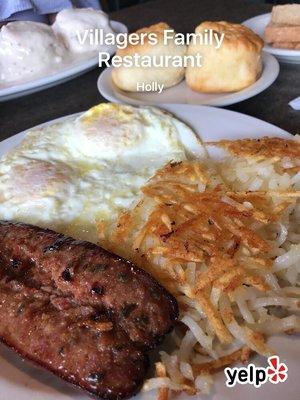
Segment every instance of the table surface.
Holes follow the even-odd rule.
[[[55,87],[21,98],[0,103],[0,141],[24,130],[44,122],[66,115],[85,110],[98,103],[106,101],[97,90],[96,83],[101,69],[97,68],[73,80]],[[179,32],[192,32],[199,23],[204,20],[226,20],[239,23],[251,17],[271,11],[271,5],[250,3],[240,0],[155,0],[112,13],[111,18],[127,25],[130,31],[161,21],[167,22]],[[226,108],[250,115],[276,125],[292,133],[300,133],[300,111],[296,111],[287,105],[289,101],[300,95],[300,65],[281,64],[279,76],[272,86],[260,94],[250,99]]]

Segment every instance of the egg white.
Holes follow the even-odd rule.
[[[0,218],[26,222],[53,229],[80,239],[97,242],[96,221],[114,221],[119,212],[130,207],[132,203],[138,199],[140,189],[156,170],[171,160],[183,160],[190,156],[191,151],[198,152],[198,156],[203,155],[203,147],[190,128],[170,115],[154,108],[140,108],[109,103],[96,106],[77,118],[71,117],[60,123],[46,126],[32,130],[18,147],[2,159],[0,166]],[[184,137],[188,146],[182,142]]]

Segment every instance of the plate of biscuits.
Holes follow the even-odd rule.
[[[161,23],[139,30],[133,34],[143,35],[155,33],[158,37],[158,41],[154,46],[147,40],[135,47],[129,44],[124,48],[117,50],[116,57],[147,57],[153,60],[157,57],[184,58],[194,59],[201,56],[201,64],[197,65],[190,64],[177,66],[124,66],[111,66],[103,71],[98,80],[98,90],[106,99],[116,102],[124,102],[135,105],[144,104],[187,104],[225,106],[239,102],[254,96],[263,91],[273,83],[279,74],[279,65],[275,57],[268,53],[262,51],[264,44],[262,39],[250,29],[242,25],[221,21],[217,22],[207,21],[201,23],[195,30],[194,36],[195,40],[179,45],[175,42],[177,33],[168,25]],[[173,32],[175,40],[169,40],[167,45],[163,42],[164,32]],[[211,32],[215,35],[209,43],[197,39],[204,38]]]
[[[280,61],[288,63],[300,63],[300,4],[289,4],[285,5],[274,6],[271,13],[260,15],[253,18],[249,19],[242,24],[251,29],[257,34],[264,39],[265,43],[264,50],[269,53],[272,54]]]

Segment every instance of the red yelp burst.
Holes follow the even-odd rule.
[[[278,382],[283,382],[288,378],[288,374],[287,373],[288,369],[285,363],[280,363],[279,357],[277,356],[273,356],[268,358],[269,367],[267,368],[267,372],[269,377],[269,381],[275,384],[280,383]]]

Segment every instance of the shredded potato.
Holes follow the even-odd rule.
[[[265,138],[258,140],[221,141],[213,144],[229,150],[229,156],[221,161],[187,161],[168,164],[156,173],[142,190],[140,201],[130,210],[120,214],[114,226],[106,226],[99,222],[99,235],[102,245],[134,262],[151,273],[177,298],[180,310],[180,322],[173,333],[174,349],[170,354],[161,352],[161,362],[156,364],[156,377],[145,381],[144,390],[158,389],[158,400],[166,400],[175,392],[184,391],[191,394],[208,392],[212,381],[212,375],[219,369],[238,361],[247,362],[251,353],[258,353],[267,357],[275,352],[267,346],[266,338],[275,333],[288,333],[300,331],[300,283],[299,279],[300,243],[300,180],[298,176],[300,161],[300,142],[296,140],[285,140],[277,138]],[[253,190],[254,181],[257,188]]]
[[[245,157],[258,158],[279,158],[285,157],[296,158],[300,159],[300,141],[298,137],[289,140],[280,138],[263,137],[259,139],[245,139],[232,141],[228,140],[222,140],[218,142],[210,142],[207,144],[213,144],[219,147],[224,148],[228,150],[233,154]]]
[[[169,393],[169,389],[166,387],[162,387],[158,389],[158,400],[168,400]],[[157,362],[155,368],[156,366],[156,373],[157,377],[165,377],[167,376],[165,367],[161,362]]]

